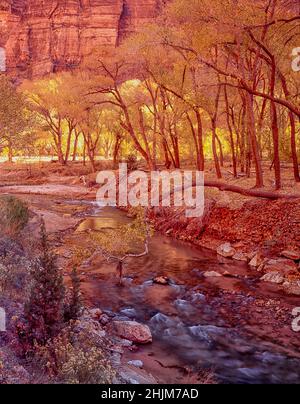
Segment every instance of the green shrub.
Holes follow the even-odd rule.
[[[35,356],[34,360],[38,368],[42,369],[46,371],[51,380],[65,384],[111,384],[115,375],[115,373],[100,347],[93,346],[89,340],[89,336],[84,333],[74,338],[70,328],[62,331],[60,335],[52,339],[44,346],[35,346]]]
[[[35,342],[41,344],[45,344],[49,338],[57,335],[63,324],[65,289],[63,282],[63,278],[61,270],[57,265],[56,258],[50,250],[44,221],[42,221],[41,230],[41,254],[31,272],[32,280],[32,285],[29,297],[24,308],[24,317],[27,328],[26,336],[23,340],[23,343],[33,346]]]
[[[77,320],[80,316],[82,312],[83,308],[81,299],[80,280],[76,267],[74,267],[71,274],[72,287],[70,295],[68,304],[66,306],[64,316],[65,314],[65,319],[68,321],[73,320]]]
[[[112,384],[112,370],[109,364],[104,358],[103,354],[99,348],[93,347],[90,350],[86,351],[76,348],[69,344],[66,348],[66,359],[61,368],[60,376],[65,384]]]
[[[25,227],[28,222],[29,218],[29,212],[28,208],[24,202],[13,196],[8,195],[0,196],[0,231],[7,235],[13,236],[17,234]]]

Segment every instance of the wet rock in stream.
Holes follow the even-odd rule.
[[[110,325],[110,331],[114,334],[118,336],[133,342],[140,344],[146,344],[152,342],[152,335],[150,330],[148,326],[143,324],[138,323],[134,321],[123,321],[114,319]]]
[[[137,318],[138,314],[137,316],[137,311],[133,308],[125,308],[127,309],[123,309],[119,312],[123,315],[131,319],[133,319]]]
[[[142,369],[144,367],[144,363],[140,360],[132,360],[128,362],[128,365],[133,366],[137,368]]]
[[[173,318],[161,313],[158,313],[154,316],[153,316],[149,322],[149,324],[151,328],[155,332],[159,332],[167,328],[174,327],[177,325],[183,325],[182,322],[177,319]]]
[[[184,315],[188,315],[192,313],[190,312],[195,312],[196,310],[196,308],[189,302],[185,300],[181,299],[177,299],[174,303],[175,306],[178,311],[183,312]]]
[[[170,279],[169,281],[168,277],[164,276],[161,276],[154,278],[153,281],[155,284],[159,284],[160,285],[165,286],[169,285]]]
[[[205,304],[206,299],[205,295],[198,292],[193,292],[195,293],[192,293],[190,297],[191,297],[191,302],[196,305],[199,304],[201,304],[201,306],[204,302]]]
[[[236,254],[236,250],[232,247],[230,243],[226,243],[221,245],[217,248],[217,254],[223,257],[227,258],[231,258]]]
[[[137,368],[133,368],[132,366],[128,365],[126,366],[122,366],[119,371],[118,374],[118,379],[117,384],[131,384],[135,385],[140,384],[157,384],[157,380],[150,374],[147,373],[141,369]]]

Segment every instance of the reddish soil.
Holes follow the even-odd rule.
[[[261,200],[252,200],[245,203],[239,208],[232,209],[222,206],[211,206],[207,224],[203,224],[199,218],[187,219],[183,210],[181,211],[170,209],[153,210],[150,214],[157,230],[165,232],[174,237],[192,242],[199,245],[214,249],[223,242],[228,241],[235,244],[243,250],[252,250],[258,247],[268,249],[273,255],[287,247],[300,247],[300,199],[288,201],[284,200],[273,201]]]

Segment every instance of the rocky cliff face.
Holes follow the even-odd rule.
[[[13,75],[22,78],[34,78],[41,77],[50,73],[75,68],[99,46],[107,46],[112,47],[118,45],[122,40],[156,15],[159,9],[160,0],[0,0],[0,47],[5,50],[6,60],[6,70]]]

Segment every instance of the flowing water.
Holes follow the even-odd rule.
[[[220,382],[249,383],[300,383],[300,360],[292,355],[286,355],[269,343],[244,331],[242,325],[247,325],[247,305],[251,305],[255,299],[250,292],[259,291],[257,283],[246,264],[220,258],[211,252],[156,234],[151,242],[149,256],[129,261],[125,271],[124,287],[117,286],[115,267],[102,261],[89,264],[86,269],[89,275],[85,281],[83,287],[88,297],[88,303],[94,307],[100,307],[110,315],[116,314],[119,319],[134,319],[149,325],[154,337],[154,341],[151,347],[152,353],[181,366],[194,366],[214,370]],[[83,234],[88,230],[102,230],[115,227],[130,220],[124,213],[112,208],[101,209],[94,206],[93,211],[81,224],[75,232]],[[170,284],[166,286],[154,284],[153,279],[161,274],[170,278]],[[202,274],[206,271],[215,271],[221,274],[227,273],[226,277],[205,278]],[[228,314],[223,310],[230,311],[241,321],[234,325],[228,320]],[[273,290],[269,290],[270,298]]]

